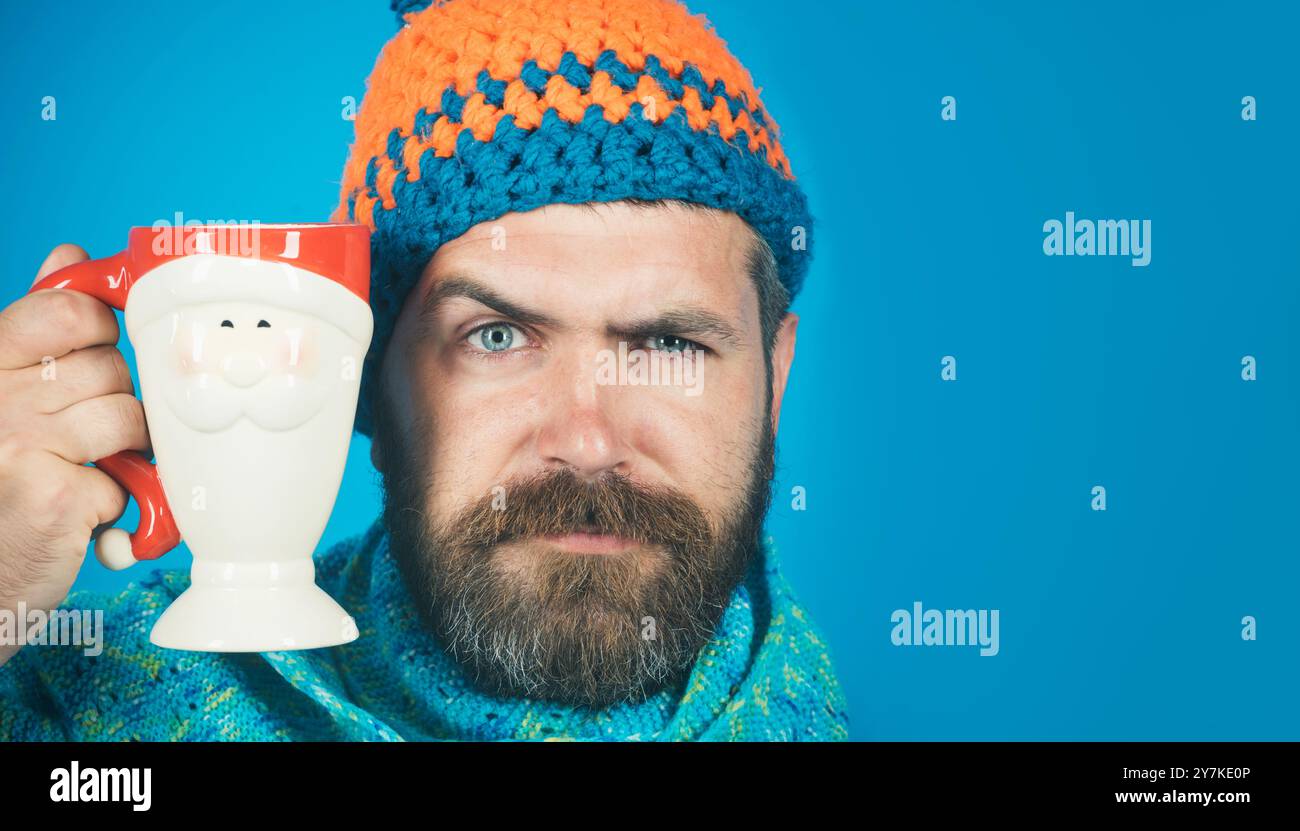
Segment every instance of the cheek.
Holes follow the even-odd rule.
[[[306,377],[312,377],[316,375],[321,359],[320,339],[317,333],[309,328],[291,328],[278,335],[273,348],[267,351],[270,372],[274,374],[289,374]]]
[[[629,434],[639,454],[650,459],[665,472],[671,484],[681,489],[712,513],[730,504],[735,498],[734,490],[748,485],[756,445],[761,435],[763,412],[763,389],[754,387],[749,372],[729,374],[711,364],[697,395],[688,395],[680,388],[631,387],[624,390],[629,399],[620,410],[629,417]]]
[[[242,348],[258,353],[267,361],[269,375],[290,375],[307,378],[316,376],[322,362],[322,349],[319,336],[314,330],[294,328],[253,340]],[[190,377],[219,371],[222,358],[230,351],[238,347],[219,343],[207,328],[190,324],[179,325],[170,345],[171,366],[178,375]]]
[[[427,439],[430,473],[437,485],[434,510],[440,516],[448,516],[489,493],[494,485],[502,485],[511,477],[533,472],[527,465],[530,460],[525,454],[538,423],[539,404],[537,392],[524,384],[506,391],[498,387],[490,390],[481,385],[448,379],[446,375],[431,366],[418,371],[412,389],[412,406],[415,411],[414,430],[424,423],[431,432]]]
[[[214,355],[206,328],[188,323],[179,324],[170,343],[171,366],[175,373],[181,376],[189,377],[212,372],[216,369],[218,356]]]

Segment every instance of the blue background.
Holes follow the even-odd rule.
[[[831,641],[857,738],[1297,739],[1297,529],[1300,369],[1297,359],[1297,18],[1293,11],[1239,3],[1215,11],[1128,3],[978,8],[979,4],[694,0],[757,77],[818,219],[815,265],[796,308],[804,320],[781,429],[777,494],[769,524],[791,581]],[[340,117],[343,96],[362,98],[365,78],[395,23],[383,0],[309,3],[3,5],[0,179],[11,199],[0,228],[0,286],[6,299],[23,294],[51,246],[73,240],[100,257],[122,248],[127,227],[172,217],[282,221],[322,219],[333,209],[352,124]],[[919,600],[928,608],[1000,609],[1002,653],[890,645],[890,612]],[[1041,224],[1070,210],[1082,218],[1151,219],[1152,264],[1134,269],[1124,257],[1045,257]],[[367,527],[380,498],[365,439],[357,438],[323,546]],[[89,560],[77,586],[118,589],[139,573],[112,574]],[[942,356],[958,358],[958,381],[940,381]],[[1258,358],[1258,381],[1240,379],[1242,355]],[[958,121],[940,120],[941,97],[957,97]],[[1107,487],[1108,511],[1090,510],[1092,486]],[[1258,641],[1240,638],[1242,616],[1258,618]],[[1257,97],[1258,121],[1241,120],[1242,96]],[[40,119],[44,95],[57,97],[57,121]],[[790,489],[807,488],[807,511],[792,511]],[[174,552],[163,563],[186,568],[189,555]]]

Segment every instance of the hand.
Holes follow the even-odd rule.
[[[53,610],[64,600],[82,564],[90,538],[119,519],[126,505],[127,493],[105,473],[85,464],[129,448],[148,453],[149,441],[142,404],[134,395],[128,366],[116,345],[120,331],[112,309],[86,294],[70,290],[48,289],[27,295],[0,311],[0,610],[16,611],[20,600],[30,609]],[[41,266],[36,281],[63,266],[89,259],[84,249],[68,244],[56,247]],[[0,644],[0,665],[17,652],[18,646]]]

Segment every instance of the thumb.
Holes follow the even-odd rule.
[[[59,269],[75,263],[90,259],[88,253],[78,245],[65,243],[57,246],[48,254],[39,269],[33,285],[51,273]]]

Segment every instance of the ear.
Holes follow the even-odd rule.
[[[772,353],[772,386],[772,408],[771,415],[773,434],[777,433],[782,402],[795,352],[796,335],[799,319],[795,313],[787,313],[779,326]]]

